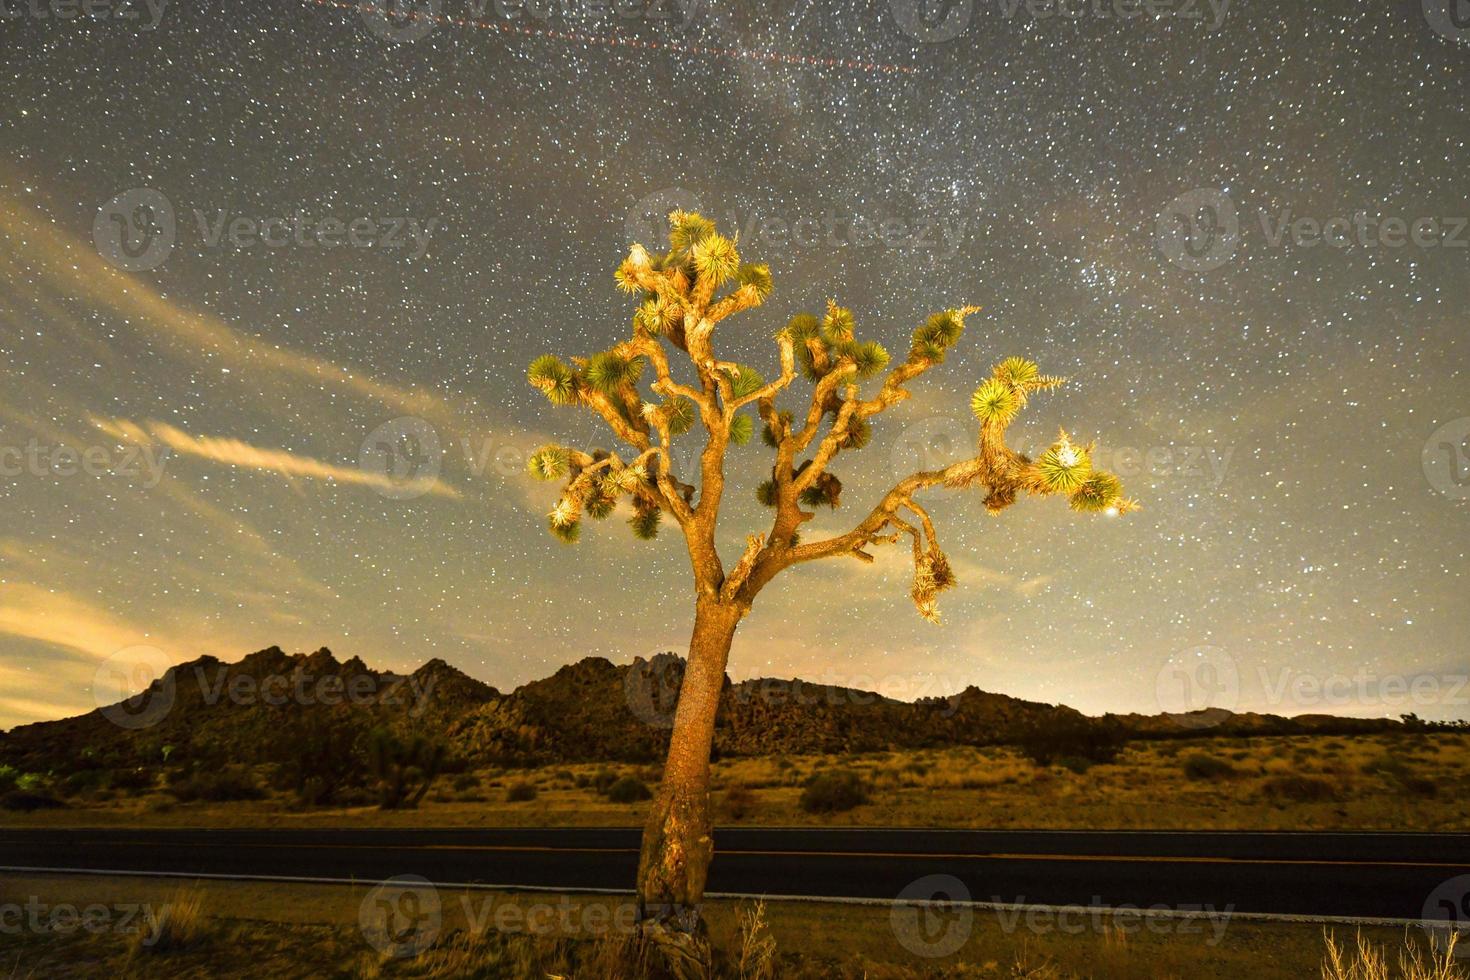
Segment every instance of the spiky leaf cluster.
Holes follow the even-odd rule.
[[[657,536],[661,519],[661,511],[652,507],[644,507],[636,510],[628,522],[635,536],[641,540],[652,540]]]
[[[574,403],[577,398],[576,381],[573,371],[554,355],[547,354],[536,358],[528,368],[528,379],[531,385],[543,393],[552,404],[567,405]]]
[[[559,479],[568,474],[570,454],[566,448],[555,445],[546,445],[533,452],[529,458],[527,468],[529,473],[537,479],[544,481]]]
[[[743,412],[734,415],[730,422],[729,437],[731,441],[740,446],[746,445],[752,437],[754,429],[754,423],[751,417]]]
[[[947,557],[932,543],[927,550],[915,558],[915,575],[911,593],[911,597],[920,615],[925,619],[936,624],[940,622],[937,606],[938,595],[956,584],[956,580]]]
[[[982,383],[972,395],[971,402],[972,413],[983,423],[991,423],[1001,426],[1007,426],[1015,419],[1021,408],[1021,400],[1011,386],[995,378],[991,378]]]
[[[613,394],[624,386],[636,383],[644,365],[644,360],[640,357],[626,357],[614,351],[608,351],[595,355],[589,360],[582,373],[590,386],[605,394]]]
[[[1084,484],[1092,472],[1090,454],[1087,448],[1073,444],[1064,430],[1057,441],[1036,459],[1035,468],[1040,480],[1039,490],[1046,493],[1060,493],[1071,494]]]

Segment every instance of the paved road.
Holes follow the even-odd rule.
[[[719,830],[709,892],[890,899],[924,875],[953,875],[965,884],[973,900],[1011,903],[1198,908],[1254,913],[1418,919],[1431,892],[1448,879],[1470,874],[1470,834],[941,831],[902,829],[730,829]],[[376,880],[413,873],[443,884],[469,883],[574,890],[625,889],[632,883],[638,855],[638,831],[609,828],[446,830],[23,830],[0,827],[0,867],[243,876]]]

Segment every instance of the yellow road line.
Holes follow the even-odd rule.
[[[1355,860],[1248,858],[1209,856],[1130,855],[1083,855],[999,852],[975,852],[971,853],[720,849],[715,854],[775,857],[875,858],[895,859],[1090,862],[1335,866],[1342,867],[1410,867],[1461,870],[1470,870],[1468,863],[1379,860]],[[638,848],[575,847],[526,845],[382,844],[196,841],[188,846],[317,849],[402,850],[533,853],[638,854]],[[160,846],[154,841],[90,841],[85,843],[113,846]]]

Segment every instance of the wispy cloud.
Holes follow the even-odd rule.
[[[163,445],[179,453],[229,465],[273,472],[290,479],[299,478],[365,486],[391,491],[399,489],[401,485],[387,474],[358,467],[335,464],[283,450],[260,447],[229,437],[194,436],[166,423],[146,420],[141,424],[119,419],[111,420],[93,417],[92,423],[109,435],[135,445]],[[424,493],[455,499],[462,497],[458,490],[435,478],[422,483]]]

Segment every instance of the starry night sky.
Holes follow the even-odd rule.
[[[775,375],[773,329],[833,297],[856,312],[859,334],[903,354],[911,329],[937,308],[982,305],[954,354],[913,386],[914,400],[876,420],[873,444],[836,461],[845,506],[803,528],[804,540],[848,529],[906,472],[959,457],[975,437],[968,395],[999,357],[1023,353],[1072,383],[1035,399],[1011,434],[1017,448],[1044,448],[1060,425],[1099,444],[1145,509],[1121,519],[1074,516],[1062,501],[1031,499],[989,518],[975,493],[926,494],[961,583],[942,598],[943,627],[922,622],[909,603],[906,543],[871,567],[844,558],[790,570],[763,593],[735,641],[731,676],[799,676],[912,698],[975,686],[1095,712],[1177,710],[1171,672],[1222,680],[1213,704],[1279,712],[1470,716],[1466,540],[1470,388],[1470,229],[1438,247],[1273,243],[1277,217],[1444,219],[1470,215],[1470,31],[1437,30],[1417,3],[1240,3],[1202,18],[1039,17],[996,0],[975,3],[957,37],[918,41],[888,3],[670,4],[638,17],[579,2],[491,6],[477,19],[523,32],[438,23],[421,39],[390,44],[353,8],[277,0],[171,4],[151,32],[119,18],[60,22],[9,0],[0,65],[0,446],[40,453],[0,479],[0,727],[92,709],[97,665],[143,645],[175,663],[208,652],[231,660],[272,643],[405,670],[437,656],[505,690],[588,654],[620,661],[684,646],[693,614],[687,559],[671,521],[655,543],[636,542],[620,519],[590,526],[572,549],[544,529],[557,489],[524,476],[525,453],[545,441],[612,447],[588,413],[550,407],[524,380],[536,354],[593,354],[628,336],[632,307],[611,276],[635,229],[664,207],[693,204],[740,236],[743,258],[770,263],[777,289],[767,305],[721,324],[720,349]],[[428,224],[427,248],[210,243],[194,214]],[[1180,195],[1201,189],[1228,198],[1240,217],[1240,240],[1218,267],[1196,272],[1169,260],[1158,217]],[[156,268],[117,271],[98,209],[140,187],[160,192],[176,214],[176,244]],[[409,500],[381,485],[361,449],[377,427],[405,417],[425,420],[442,444],[438,483]],[[722,544],[727,568],[768,518],[752,496],[771,459],[760,440],[731,451]],[[127,462],[126,446],[172,444],[160,479]],[[69,473],[60,446],[97,449],[98,472]],[[1338,682],[1336,700],[1290,693],[1296,677]],[[1382,693],[1395,678],[1422,682],[1417,699]],[[475,18],[471,0],[441,0],[444,16]]]

